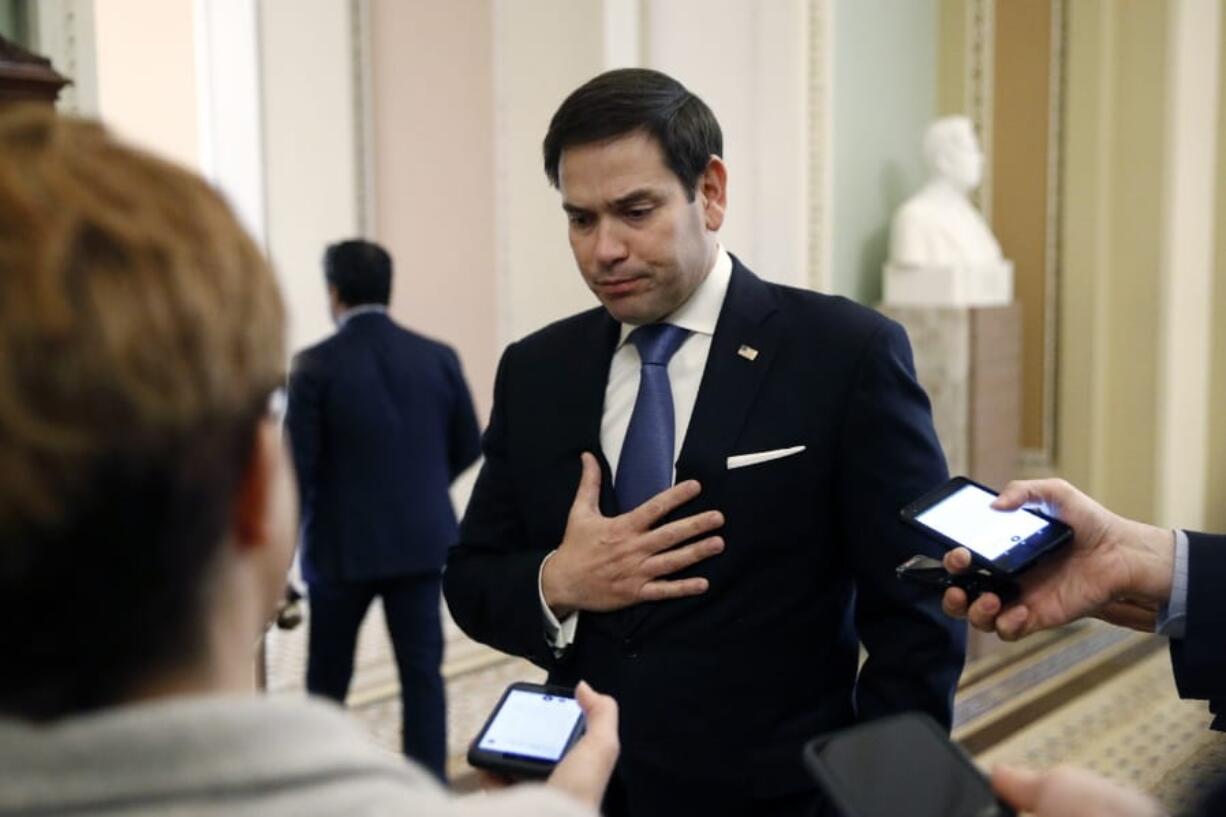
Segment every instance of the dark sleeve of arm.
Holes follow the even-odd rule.
[[[498,369],[491,420],[482,443],[484,460],[460,528],[460,540],[449,552],[444,578],[444,594],[454,620],[470,637],[502,651],[521,656],[549,669],[556,661],[547,646],[538,589],[538,572],[542,561],[552,547],[538,547],[529,542],[519,502],[520,498],[509,457],[508,388],[514,345],[505,352]]]
[[[1188,532],[1188,587],[1186,632],[1184,638],[1171,640],[1171,654],[1176,683],[1181,698],[1208,699],[1215,715],[1214,728],[1226,730],[1226,596],[1222,593],[1226,585],[1226,536],[1217,536]]]
[[[285,431],[289,438],[299,489],[300,508],[304,509],[310,506],[317,488],[317,477],[322,444],[321,408],[322,398],[322,383],[317,372],[313,371],[309,361],[300,356],[293,361],[289,379]]]
[[[940,595],[896,578],[895,567],[918,552],[939,556],[939,549],[898,521],[901,507],[947,479],[945,460],[933,427],[928,399],[916,380],[909,343],[901,327],[890,321],[870,340],[857,374],[840,443],[839,524],[856,584],[855,624],[868,656],[859,675],[856,688],[857,717],[862,721],[910,709],[925,711],[947,727],[951,724],[953,694],[963,665],[966,636],[965,625],[948,617],[940,610]]]
[[[470,391],[464,377],[460,361],[454,351],[449,350],[449,370],[454,389],[454,399],[449,424],[448,454],[451,479],[454,481],[460,474],[477,460],[481,452],[481,444],[480,431]]]

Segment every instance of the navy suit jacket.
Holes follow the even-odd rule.
[[[612,613],[581,613],[575,644],[559,659],[545,642],[536,576],[543,557],[561,542],[579,477],[581,451],[595,452],[602,466],[602,510],[613,516],[612,476],[599,444],[603,399],[620,326],[601,307],[556,323],[508,347],[499,366],[491,422],[483,442],[486,457],[444,577],[444,592],[456,621],[471,637],[546,667],[553,682],[571,684],[583,678],[620,701],[624,777],[640,762],[681,782],[716,779],[766,797],[813,787],[800,762],[803,742],[822,732],[888,713],[919,708],[949,725],[952,696],[963,661],[965,628],[940,612],[939,597],[898,581],[894,567],[915,553],[935,550],[898,521],[899,508],[947,478],[926,396],[916,381],[906,334],[895,322],[847,300],[762,282],[736,260],[677,468],[677,480],[698,479],[703,492],[671,518],[719,508],[726,516],[725,552],[676,575],[708,577],[711,589],[700,597],[639,605]],[[805,445],[799,454],[730,471],[728,456]],[[858,638],[867,647],[868,659],[858,673]],[[737,353],[743,344],[758,350],[753,360]]]
[[[398,326],[383,313],[353,315],[336,334],[296,356],[290,373],[287,424],[300,486],[302,565],[306,581],[359,581],[440,570],[458,529],[449,491],[452,480],[479,457],[479,428],[457,354],[450,348]]]
[[[1226,536],[1188,532],[1188,588],[1186,629],[1184,638],[1171,640],[1170,646],[1176,683],[1181,697],[1208,700],[1214,716],[1213,729],[1226,730],[1226,593]]]

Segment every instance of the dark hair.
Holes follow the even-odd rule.
[[[572,92],[554,114],[543,144],[544,166],[547,177],[554,187],[559,187],[559,166],[562,153],[566,148],[604,140],[641,130],[653,137],[662,149],[666,163],[680,181],[689,199],[693,200],[697,185],[712,156],[722,156],[723,146],[721,128],[710,108],[699,98],[674,79],[661,72],[643,68],[625,68],[602,73]]]
[[[0,451],[0,713],[41,721],[112,705],[154,674],[187,665],[201,654],[214,570],[269,393],[283,379],[284,311],[271,269],[219,195],[197,176],[121,144],[96,124],[56,116],[53,110],[18,106],[0,115]]]
[[[374,303],[387,305],[390,299],[392,272],[392,262],[388,253],[378,244],[363,240],[348,240],[328,245],[324,257],[324,269],[327,282],[334,286],[342,303],[350,307]]]

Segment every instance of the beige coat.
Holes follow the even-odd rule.
[[[116,708],[42,727],[0,718],[0,815],[127,815],[307,817],[318,815],[395,815],[473,817],[484,815],[550,817],[590,817],[592,812],[563,795],[540,786],[525,786],[490,795],[451,797],[426,772],[397,755],[378,750],[342,710],[323,702],[238,697],[186,699]]]

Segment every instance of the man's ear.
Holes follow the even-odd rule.
[[[725,216],[727,188],[727,167],[719,156],[712,155],[699,181],[697,193],[703,206],[705,227],[710,231],[717,231],[722,225]]]
[[[339,290],[334,284],[328,283],[327,287],[329,310],[334,317],[344,310],[344,305],[340,297]]]

